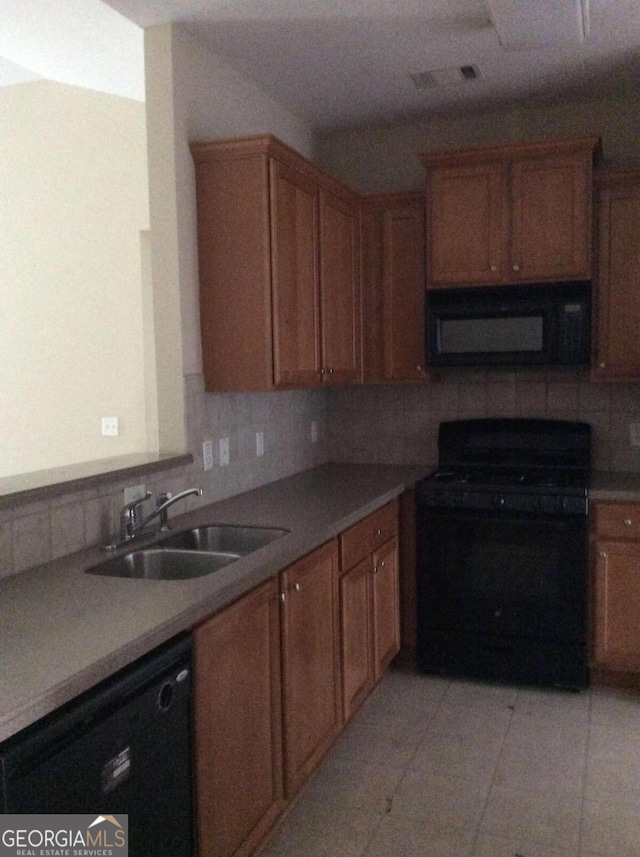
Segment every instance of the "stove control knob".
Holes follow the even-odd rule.
[[[494,504],[496,508],[503,508],[505,505],[505,499],[504,497],[500,495],[496,495],[494,499]]]

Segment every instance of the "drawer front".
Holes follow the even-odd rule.
[[[398,533],[398,501],[394,500],[379,509],[341,534],[340,538],[341,570],[346,571],[371,554],[380,546]]]
[[[604,503],[596,502],[593,507],[594,515],[594,529],[596,536],[617,539],[640,539],[640,504],[632,503]]]

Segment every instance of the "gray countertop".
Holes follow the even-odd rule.
[[[603,472],[597,471],[591,474],[589,493],[589,500],[594,501],[602,500],[623,501],[640,501],[640,474],[619,472]]]
[[[174,530],[210,523],[219,523],[282,527],[290,530],[287,535],[209,576],[185,581],[160,581],[112,578],[85,574],[85,569],[105,559],[105,553],[97,549],[86,550],[0,581],[0,740],[6,739],[178,633],[193,626],[398,495],[428,471],[424,468],[380,465],[326,465],[174,518]]]

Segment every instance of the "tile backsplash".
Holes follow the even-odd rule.
[[[33,503],[19,504],[0,510],[0,577],[106,541],[116,532],[124,487],[142,481],[156,494],[166,490],[175,493],[188,487],[203,486],[203,498],[188,498],[180,509],[211,503],[329,461],[373,463],[412,463],[433,465],[437,460],[437,430],[441,420],[493,416],[518,416],[584,420],[594,427],[594,468],[601,470],[640,472],[640,447],[630,446],[630,424],[640,421],[640,384],[591,384],[586,376],[562,373],[464,373],[448,373],[426,385],[353,387],[314,391],[285,391],[249,394],[205,394],[202,375],[190,375],[185,379],[187,436],[194,463],[141,478],[119,479]],[[202,464],[202,442],[213,441],[214,469],[204,472]],[[230,464],[219,465],[218,440],[229,437]],[[256,432],[264,433],[264,456],[256,457]],[[318,424],[318,442],[311,443],[311,422]]]
[[[329,439],[332,459],[357,462],[435,464],[437,460],[437,430],[442,420],[484,417],[534,417],[585,421],[593,425],[593,467],[598,470],[631,471],[640,472],[640,447],[631,446],[629,425],[640,420],[640,384],[594,384],[584,375],[565,373],[456,372],[441,376],[429,384],[418,386],[379,386],[334,390],[329,395]]]

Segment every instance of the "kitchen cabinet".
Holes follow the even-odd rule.
[[[400,642],[398,556],[398,501],[392,501],[340,535],[341,565],[340,592],[340,642],[342,677],[342,703],[344,719],[348,720],[369,693],[399,650]]]
[[[640,170],[605,170],[596,173],[597,199],[597,268],[594,293],[594,351],[591,377],[595,380],[640,380],[640,338],[637,333],[640,328]]]
[[[424,224],[425,197],[423,192],[371,195],[362,200],[361,211],[362,255],[362,326],[363,378],[365,382],[376,383],[398,381],[424,381],[428,378],[425,368],[425,240]]]
[[[630,503],[597,502],[592,505],[592,549],[594,576],[595,606],[594,613],[595,620],[593,658],[595,667],[616,671],[640,673],[640,504]]]
[[[291,797],[313,770],[334,741],[340,730],[342,722],[339,697],[340,675],[338,644],[338,542],[334,539],[301,559],[283,571],[280,576],[281,594],[283,709],[285,790],[287,797]]]
[[[360,318],[359,200],[354,193],[275,138],[268,135],[191,145],[196,176],[201,327],[205,384],[207,391],[245,391],[357,382],[361,379]]]
[[[592,241],[592,166],[598,143],[597,137],[500,145],[483,148],[424,154],[420,156],[427,170],[427,288],[588,279],[591,275]]]
[[[272,579],[242,598],[236,603],[194,629],[195,685],[194,708],[198,838],[200,857],[224,857],[250,854],[262,839],[283,807],[279,604],[277,579]]]

